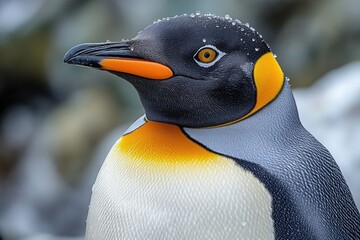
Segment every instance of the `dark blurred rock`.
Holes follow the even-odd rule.
[[[357,9],[360,9],[360,1],[354,0],[337,1],[337,0],[324,1],[306,1],[307,3],[300,7],[295,9],[292,15],[284,22],[282,27],[275,32],[275,37],[272,44],[273,48],[278,55],[278,59],[285,72],[292,80],[293,86],[308,86],[321,76],[331,69],[341,66],[360,57],[360,45],[358,44],[360,40],[360,16]]]

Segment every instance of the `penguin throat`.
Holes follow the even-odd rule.
[[[195,158],[198,163],[210,161],[218,159],[218,155],[214,154],[188,138],[184,133],[180,127],[171,124],[149,121],[134,131],[123,136],[119,141],[116,146],[118,150],[127,155],[127,159],[132,159],[132,161],[141,161],[143,165],[145,163],[159,163],[159,165],[186,163],[193,162]]]

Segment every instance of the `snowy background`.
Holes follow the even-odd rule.
[[[62,63],[64,53],[72,46],[84,42],[114,41],[135,36],[137,32],[159,18],[200,10],[203,13],[210,12],[220,15],[228,14],[250,24],[258,30],[270,45],[284,71],[290,77],[303,125],[329,149],[338,163],[352,191],[358,207],[360,208],[360,26],[360,2],[356,0],[332,1],[289,0],[256,1],[250,0],[190,0],[176,1],[164,0],[144,1],[106,0],[101,2],[93,0],[0,0],[0,239],[11,240],[23,239],[32,240],[51,240],[48,234],[69,237],[75,237],[84,235],[85,222],[93,181],[110,147],[132,121],[142,114],[142,109],[135,91],[128,83],[108,73],[66,65]]]

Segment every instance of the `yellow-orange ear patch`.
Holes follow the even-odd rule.
[[[255,64],[253,72],[253,76],[255,84],[256,90],[256,102],[254,108],[247,114],[239,119],[226,123],[214,126],[212,127],[219,127],[224,126],[238,122],[250,116],[268,104],[275,99],[281,90],[285,80],[283,72],[280,66],[271,52],[268,52],[259,58]]]
[[[254,67],[253,74],[254,79],[256,88],[256,103],[254,108],[246,115],[242,119],[246,118],[265,106],[273,100],[278,95],[282,88],[284,81],[284,75],[282,70],[280,66],[271,52],[268,52],[259,58],[256,63]]]

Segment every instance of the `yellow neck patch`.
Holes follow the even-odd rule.
[[[230,122],[214,126],[215,127],[225,126],[231,124],[238,122],[250,116],[268,104],[275,99],[281,90],[284,83],[284,74],[280,66],[271,52],[268,52],[260,57],[255,64],[253,72],[253,76],[256,88],[256,102],[254,108],[247,114],[241,118]]]
[[[118,142],[116,146],[116,150],[121,151],[122,154],[125,154],[127,159],[150,163],[158,163],[162,165],[177,163],[189,163],[194,161],[201,162],[218,159],[218,155],[209,151],[191,140],[181,131],[180,127],[171,124],[149,121],[131,133],[122,137]]]
[[[271,52],[268,52],[258,59],[255,65],[253,74],[255,82],[257,95],[255,107],[248,114],[241,118],[242,119],[246,118],[265,106],[273,100],[278,95],[282,88],[284,81],[284,75],[280,66]]]

